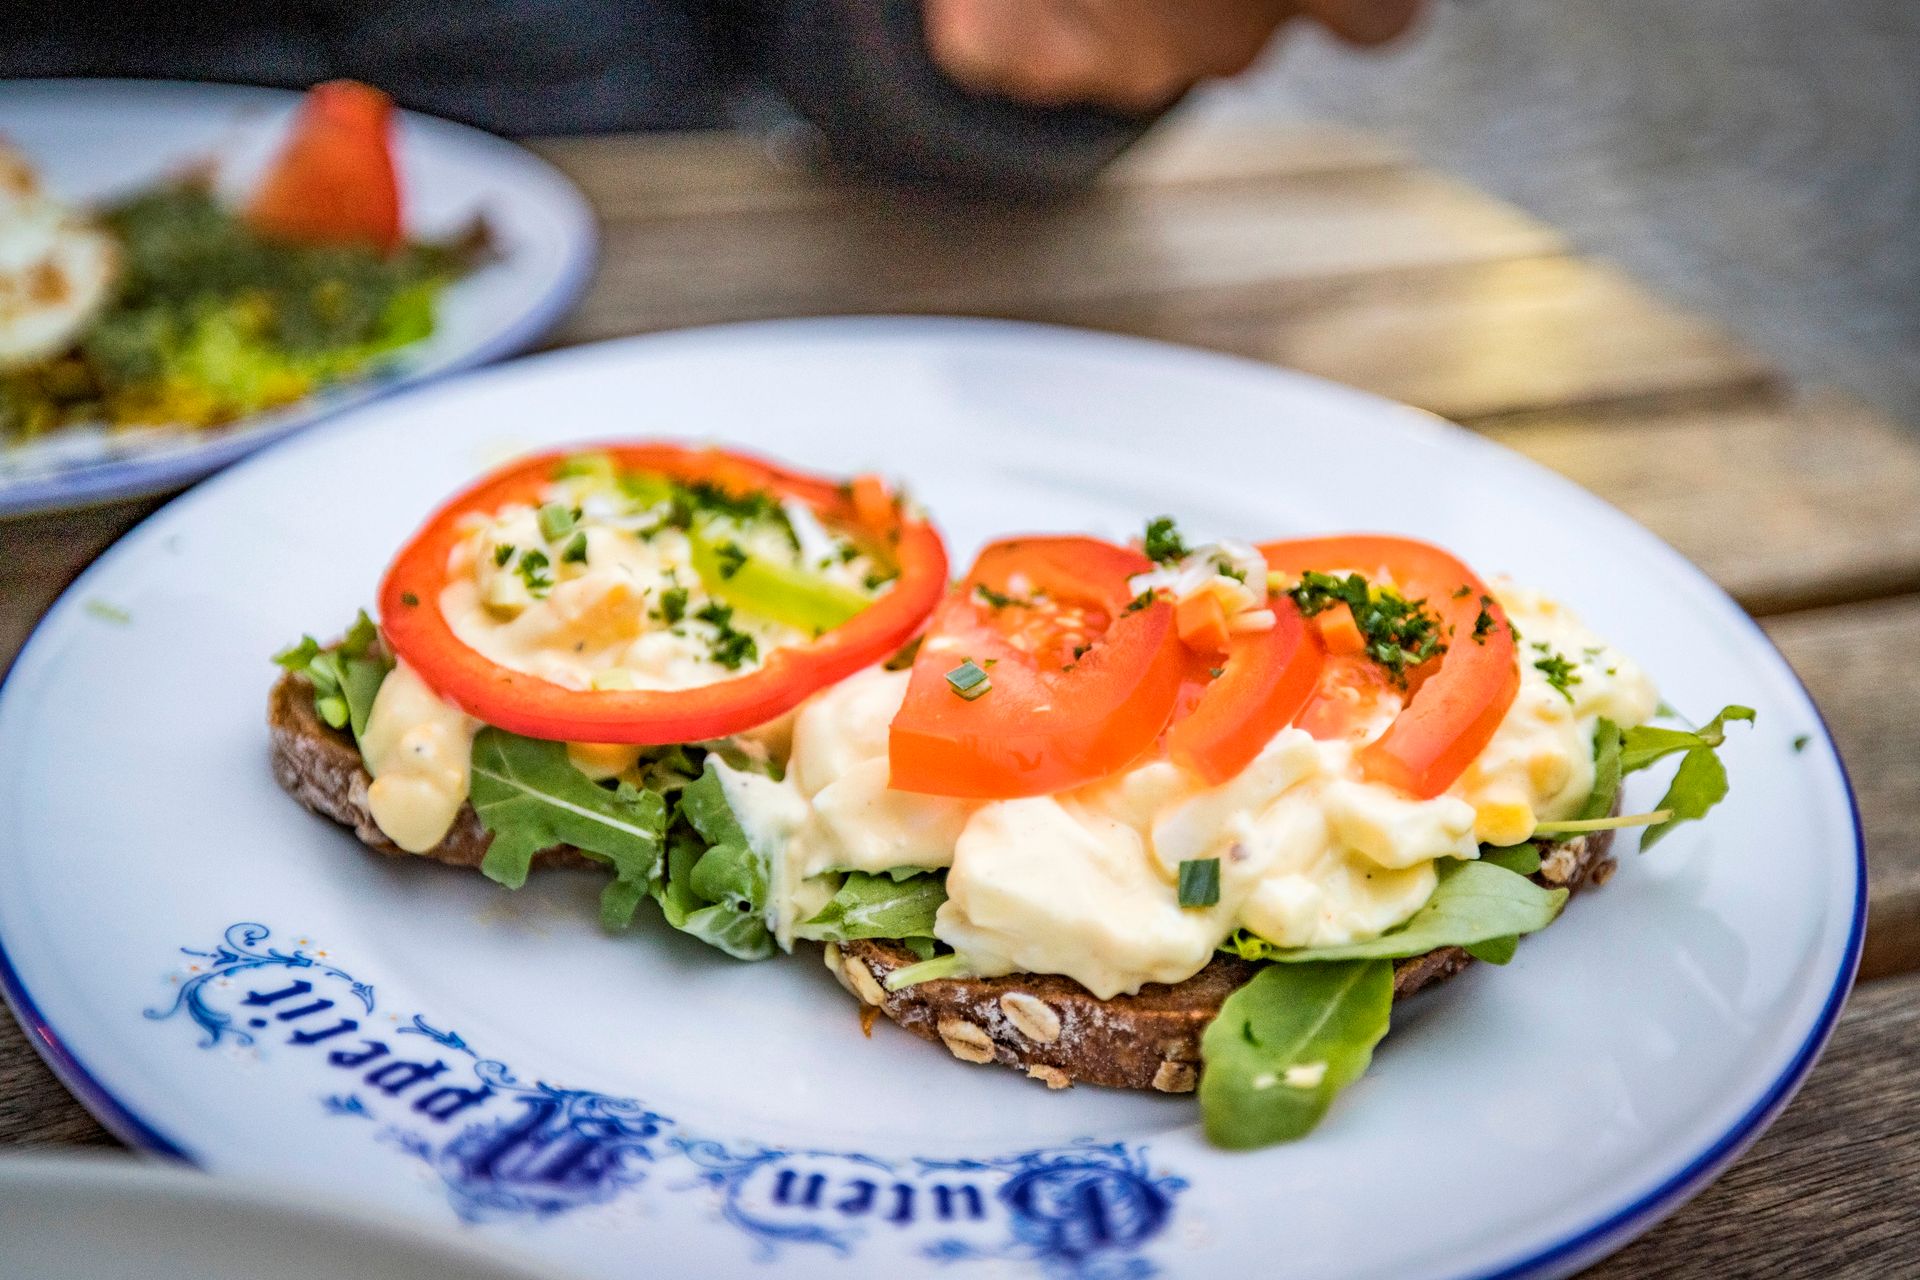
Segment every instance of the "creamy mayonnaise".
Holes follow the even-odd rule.
[[[469,792],[471,748],[480,723],[441,700],[403,660],[390,672],[380,686],[360,742],[361,754],[373,779],[368,791],[368,807],[378,827],[402,849],[417,853],[430,849],[444,837]]]

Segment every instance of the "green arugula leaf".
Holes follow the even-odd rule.
[[[1645,829],[1639,847],[1644,851],[1663,839],[1678,823],[1701,818],[1728,793],[1729,783],[1724,765],[1715,752],[1724,743],[1726,726],[1735,721],[1753,722],[1757,716],[1752,708],[1730,704],[1699,730],[1690,732],[1655,726],[1639,726],[1624,733],[1620,764],[1624,774],[1643,769],[1676,752],[1683,753],[1681,763],[1656,809],[1671,811],[1671,818]]]
[[[669,846],[665,875],[655,880],[652,890],[669,924],[742,960],[756,960],[772,956],[776,944],[766,922],[768,889],[767,862],[763,853],[755,850],[729,804],[716,762],[709,758],[700,776],[685,783],[678,795],[674,836]]]
[[[1642,833],[1639,848],[1644,851],[1660,841],[1680,823],[1701,818],[1729,792],[1729,781],[1725,767],[1711,747],[1697,747],[1685,752],[1668,789],[1659,802],[1658,809],[1672,813],[1668,819],[1646,828]]]
[[[1603,717],[1597,720],[1594,737],[1595,783],[1588,800],[1574,817],[1584,820],[1598,819],[1610,815],[1615,805],[1623,772],[1623,735],[1618,725]]]
[[[795,928],[796,936],[821,941],[846,941],[864,938],[932,938],[935,914],[945,900],[944,873],[920,874],[899,880],[889,873],[873,874],[857,871],[848,873],[832,899],[815,915]]]
[[[881,872],[867,872],[861,869],[848,866],[829,867],[819,874],[837,874],[845,876],[870,874],[885,876],[897,882],[911,879],[915,877],[945,873],[931,868],[916,866],[902,866],[890,868]]]
[[[1508,847],[1482,846],[1480,861],[1485,864],[1500,867],[1523,876],[1530,876],[1538,872],[1542,863],[1542,854],[1537,843],[1530,841]]]
[[[287,671],[304,674],[313,686],[316,711],[330,727],[350,730],[356,741],[363,735],[377,692],[394,663],[379,644],[377,627],[362,609],[339,643],[324,648],[310,635],[303,635],[300,641],[274,656],[273,661]]]
[[[1344,945],[1313,948],[1280,948],[1242,929],[1225,946],[1245,958],[1291,963],[1367,959],[1394,959],[1418,956],[1443,946],[1472,946],[1537,931],[1556,919],[1569,894],[1565,889],[1544,889],[1515,871],[1483,861],[1453,861],[1442,864],[1435,893],[1406,923],[1374,939]]]
[[[1652,725],[1643,725],[1625,731],[1622,754],[1622,772],[1628,775],[1643,769],[1672,753],[1703,747],[1714,749],[1723,744],[1727,724],[1736,721],[1754,722],[1757,713],[1751,708],[1730,704],[1699,730],[1687,731]]]
[[[1510,962],[1516,953],[1519,939],[1517,935],[1505,936],[1465,945],[1464,949],[1477,960],[1496,965],[1504,965]]]
[[[524,738],[488,726],[475,736],[470,801],[492,839],[482,863],[483,874],[510,889],[523,885],[535,853],[565,843],[614,868],[615,880],[602,895],[602,923],[615,928],[630,923],[633,909],[656,875],[667,827],[667,804],[659,794],[622,783],[613,791],[592,782],[569,762],[565,744]]]
[[[1211,1141],[1228,1148],[1247,1149],[1300,1138],[1315,1128],[1337,1093],[1365,1073],[1374,1047],[1388,1030],[1393,988],[1393,966],[1386,960],[1268,966],[1228,998],[1202,1037],[1203,1074],[1197,1091],[1205,1129]]]

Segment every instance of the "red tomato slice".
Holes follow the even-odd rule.
[[[900,790],[972,798],[1008,798],[1052,793],[1118,772],[1151,747],[1166,724],[1181,684],[1184,652],[1174,639],[1174,606],[1161,597],[1135,608],[1127,579],[1153,567],[1141,553],[1088,537],[1033,537],[998,542],[984,549],[967,578],[940,604],[914,665],[905,700],[890,729],[891,785]],[[961,698],[946,676],[968,658],[986,670],[993,687],[972,701]]]
[[[1279,596],[1268,601],[1276,616],[1276,625],[1268,631],[1232,636],[1223,662],[1216,656],[1198,655],[1222,672],[1206,685],[1190,711],[1176,719],[1166,738],[1169,756],[1216,786],[1242,771],[1279,731],[1295,720],[1314,693],[1326,653],[1317,636],[1291,600]]]
[[[254,195],[246,213],[247,221],[264,236],[300,244],[364,244],[389,253],[401,243],[402,221],[398,176],[391,148],[392,102],[383,92],[360,83],[343,80],[319,84],[309,91],[297,112],[290,137]]]
[[[1425,670],[1408,674],[1412,697],[1386,732],[1358,753],[1364,775],[1426,799],[1445,791],[1488,744],[1511,705],[1519,687],[1517,652],[1510,621],[1480,579],[1464,564],[1440,548],[1413,539],[1384,535],[1342,535],[1264,544],[1259,548],[1272,570],[1297,578],[1306,571],[1357,571],[1375,581],[1390,583],[1409,599],[1423,599],[1439,617],[1449,648]],[[1476,623],[1484,607],[1491,624],[1476,636]]]
[[[869,484],[858,512],[850,487],[738,453],[653,443],[581,447],[519,460],[483,479],[435,512],[395,559],[380,588],[381,628],[387,642],[442,697],[483,722],[527,737],[593,743],[672,744],[723,737],[773,720],[818,690],[892,654],[916,631],[947,587],[947,560],[940,536],[923,517],[903,511],[897,498],[878,503]],[[857,530],[874,552],[889,557],[900,572],[891,589],[851,619],[805,644],[776,648],[751,672],[699,687],[670,691],[582,691],[497,664],[459,640],[439,606],[450,554],[465,535],[463,517],[491,514],[512,503],[537,505],[559,462],[578,453],[608,454],[622,469],[714,484],[737,493],[769,491],[805,502],[828,524]]]

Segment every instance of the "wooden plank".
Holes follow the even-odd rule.
[[[73,512],[0,520],[0,565],[6,566],[4,579],[0,581],[0,677],[5,673],[41,615],[75,576],[116,538],[160,505],[160,499],[142,499],[101,505]]]
[[[0,1004],[0,1150],[7,1144],[81,1143],[91,1145],[113,1145],[117,1143],[65,1089],[30,1046],[25,1033],[6,1007]]]
[[[1660,303],[1617,271],[1556,255],[1508,261],[1381,273],[1319,281],[1280,280],[1066,306],[1034,305],[1026,316],[1189,343],[1259,359],[1367,389],[1458,421],[1580,405],[1710,394],[1718,398],[1749,396],[1768,389],[1774,380],[1766,362],[1710,323]]]
[[[861,197],[861,187],[845,187],[823,177],[809,161],[802,139],[792,134],[758,138],[728,132],[673,134],[632,134],[534,140],[531,146],[576,182],[605,222],[820,208]],[[1102,185],[1114,189],[1232,180],[1239,181],[1405,166],[1405,153],[1377,136],[1329,124],[1263,125],[1222,128],[1185,128],[1177,124],[1152,133],[1103,175]]]
[[[1870,985],[1856,992],[1827,1051],[1799,1097],[1750,1153],[1675,1217],[1609,1260],[1585,1273],[1587,1280],[1670,1280],[1674,1277],[1887,1277],[1913,1274],[1915,1205],[1920,1202],[1920,1143],[1914,1063],[1920,1056],[1920,975]]]
[[[1510,208],[1431,175],[1390,169],[1345,171],[1263,181],[1207,183],[1096,192],[1068,205],[1045,208],[989,208],[904,194],[867,194],[814,207],[607,222],[601,271],[584,305],[562,333],[562,342],[714,321],[821,313],[927,311],[1018,316],[1035,307],[1280,280],[1314,280],[1543,256],[1562,249],[1553,233]]]
[[[1550,233],[1510,208],[1401,164],[1394,152],[1359,136],[1318,129],[1172,130],[1127,157],[1101,191],[1062,207],[1009,209],[837,186],[751,142],[715,135],[573,140],[546,149],[587,187],[607,226],[602,276],[561,343],[681,325],[788,315],[888,311],[982,314],[1093,325],[1242,353],[1354,383],[1453,417],[1484,417],[1572,403],[1756,387],[1768,380],[1765,364],[1710,325],[1659,303],[1612,271],[1566,258]]]
[[[1920,595],[1878,603],[1797,613],[1768,621],[1765,627],[1802,677],[1827,720],[1847,764],[1860,806],[1870,869],[1869,923],[1862,974],[1872,977],[1920,969],[1920,714],[1920,666],[1913,658],[1913,638],[1920,633]]]
[[[1726,408],[1632,410],[1627,412],[1557,411],[1485,426],[1486,433],[1560,471],[1625,510],[1693,559],[1756,614],[1920,589],[1920,440],[1871,410],[1832,394]]]

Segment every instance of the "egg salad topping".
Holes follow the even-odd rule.
[[[672,690],[696,687],[758,668],[773,649],[806,641],[861,608],[887,584],[876,565],[852,542],[827,532],[800,503],[739,500],[681,485],[621,485],[587,470],[556,483],[541,506],[514,505],[471,523],[469,536],[455,548],[440,605],[460,639],[497,663],[573,688]],[[804,580],[815,615],[768,597],[782,586],[762,580],[775,575]]]
[[[470,520],[449,558],[447,582],[437,602],[459,640],[494,662],[567,688],[583,690],[679,690],[700,687],[754,671],[777,649],[811,640],[888,591],[889,577],[856,543],[823,527],[804,505],[615,473],[590,456],[571,461],[537,506],[518,503]],[[430,848],[444,836],[469,791],[468,757],[480,723],[438,699],[410,666],[402,661],[381,686],[360,742],[370,774],[369,806],[382,831],[410,852]],[[569,757],[591,779],[614,778],[638,758],[640,748],[573,743]]]
[[[900,792],[887,786],[887,725],[905,692],[906,673],[872,670],[816,696],[797,717],[786,784],[808,803],[807,819],[780,852],[784,883],[797,886],[834,869],[880,872],[902,867],[946,868],[946,896],[933,932],[981,976],[1021,971],[1065,973],[1103,997],[1191,977],[1236,930],[1244,929],[1279,947],[1331,946],[1372,938],[1407,920],[1433,893],[1440,858],[1475,859],[1481,844],[1510,845],[1532,836],[1536,822],[1572,817],[1594,786],[1593,743],[1599,718],[1634,726],[1653,716],[1658,696],[1638,667],[1594,637],[1569,612],[1539,594],[1504,585],[1495,589],[1525,641],[1519,695],[1489,744],[1460,780],[1439,797],[1419,801],[1359,776],[1354,749],[1397,715],[1402,695],[1388,688],[1367,693],[1372,704],[1353,737],[1318,740],[1296,727],[1281,731],[1245,771],[1215,788],[1164,759],[1149,759],[1113,778],[1057,795],[983,802]],[[1180,865],[1218,859],[1218,900],[1203,907],[1180,905]]]

